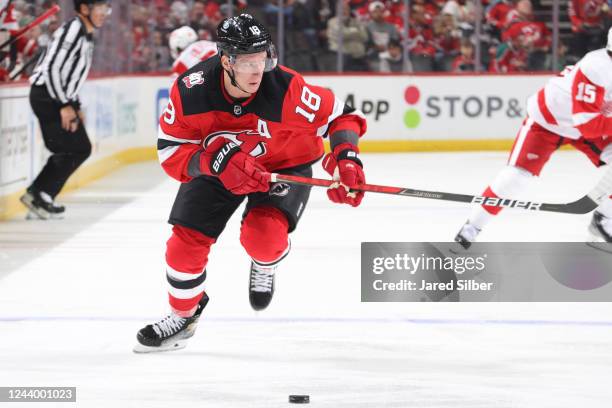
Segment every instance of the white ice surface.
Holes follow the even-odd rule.
[[[178,186],[162,173],[155,161],[127,167],[82,190],[60,197],[69,208],[66,221],[12,221],[0,223],[0,386],[77,386],[77,407],[286,407],[288,394],[310,394],[312,407],[610,407],[612,403],[612,305],[608,303],[360,303],[359,255],[361,241],[450,241],[470,212],[464,204],[370,194],[358,209],[328,203],[324,190],[315,189],[298,229],[292,236],[293,251],[278,270],[276,295],[269,309],[257,314],[250,309],[247,293],[249,260],[239,243],[239,210],[211,252],[208,268],[207,291],[212,297],[195,336],[184,351],[154,355],[136,355],[131,352],[137,329],[167,313],[163,259],[170,228],[165,222]],[[368,182],[425,189],[478,194],[505,163],[506,153],[363,155]],[[482,241],[583,241],[590,216],[534,213],[507,210],[481,234]],[[596,182],[599,172],[577,152],[558,152],[528,195],[533,200],[552,202],[572,201],[585,194]],[[48,403],[40,406],[76,406]]]

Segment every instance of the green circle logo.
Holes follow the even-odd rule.
[[[413,129],[417,127],[420,123],[421,119],[420,115],[418,111],[414,109],[409,109],[411,110],[406,111],[404,115],[404,122],[407,128]]]

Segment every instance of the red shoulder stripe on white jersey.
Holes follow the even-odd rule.
[[[546,104],[545,93],[544,87],[538,93],[537,98],[538,106],[542,115],[547,122],[552,125],[557,125],[558,123],[552,113],[548,108]]]

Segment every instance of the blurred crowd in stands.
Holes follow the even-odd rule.
[[[220,20],[231,14],[249,12],[268,26],[278,47],[278,27],[282,15],[284,64],[300,71],[336,71],[339,49],[344,71],[406,72],[468,72],[476,70],[495,72],[545,71],[552,69],[552,0],[482,0],[480,7],[474,0],[410,0],[408,11],[403,0],[284,0],[284,6],[280,14],[277,0],[234,0],[232,7],[225,0],[128,0],[113,2],[113,23],[99,34],[107,52],[103,59],[113,58],[112,72],[155,72],[168,70],[172,63],[168,45],[168,37],[171,31],[186,24],[194,28],[201,39],[215,40],[215,29]],[[558,42],[556,66],[560,69],[567,64],[573,63],[588,51],[603,46],[612,15],[610,8],[612,0],[561,0],[559,26],[561,35]],[[0,50],[0,81],[27,76],[37,56],[49,42],[52,34],[59,24],[64,11],[34,29],[28,31],[11,46]],[[71,0],[0,0],[0,44],[55,3],[70,9]],[[480,64],[475,61],[477,42],[480,46]],[[341,17],[335,12],[342,9]]]

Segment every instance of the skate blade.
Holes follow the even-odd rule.
[[[451,242],[448,248],[448,252],[452,254],[453,255],[465,255],[471,253],[470,248],[472,243],[470,241],[470,245],[466,248],[462,243],[455,241]]]
[[[187,339],[178,340],[174,341],[169,344],[160,346],[158,347],[146,346],[139,343],[136,344],[133,349],[133,352],[137,354],[155,353],[162,352],[166,352],[178,350],[185,348],[187,344]]]
[[[51,214],[44,212],[43,211],[42,215],[37,213],[37,212],[30,210],[29,210],[25,217],[26,220],[45,220],[43,221],[52,220],[62,220],[66,217],[62,214]]]
[[[39,211],[31,209],[30,208],[28,212],[26,215],[25,219],[28,220],[41,220],[45,221],[51,219],[50,214],[43,210]]]
[[[46,211],[33,205],[32,201],[28,195],[23,195],[25,196],[20,197],[20,200],[25,207],[29,210],[26,216],[26,220],[32,220],[36,219],[43,220],[47,220],[51,215]]]

